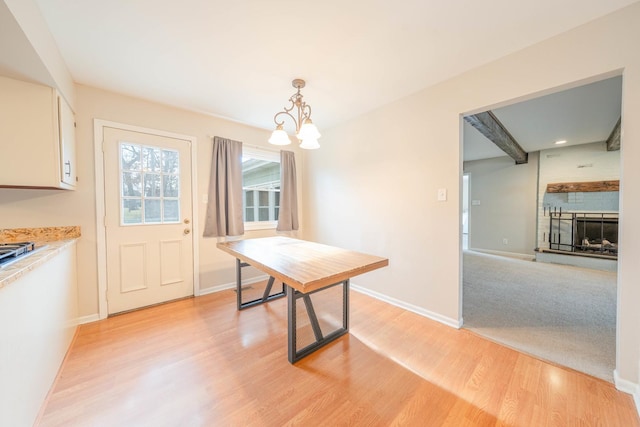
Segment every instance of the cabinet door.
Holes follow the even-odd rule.
[[[15,187],[56,188],[60,186],[58,161],[56,108],[53,88],[6,78],[0,76],[0,186]]]
[[[75,186],[77,181],[76,164],[75,139],[75,120],[73,112],[65,100],[58,94],[58,112],[60,155],[60,181],[69,185]]]

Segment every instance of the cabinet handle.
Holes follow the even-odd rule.
[[[71,166],[70,161],[67,161],[63,164],[65,164],[65,175],[70,177],[71,173]],[[68,171],[67,169],[68,167]]]

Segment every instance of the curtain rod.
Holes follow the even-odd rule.
[[[260,146],[246,143],[242,142],[243,146],[244,146],[257,149],[276,153],[280,153],[281,150],[279,149],[274,148],[266,146]],[[207,137],[213,142],[214,135],[207,134]]]

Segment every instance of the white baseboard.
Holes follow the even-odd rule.
[[[531,261],[535,259],[535,255],[530,254],[526,254],[511,252],[493,250],[474,248],[470,248],[469,251],[489,254],[508,257],[526,260]]]
[[[201,288],[198,296],[202,296],[218,292],[229,289],[236,289],[236,281],[206,288]],[[263,275],[248,279],[242,281],[243,286],[248,285],[262,281],[266,280],[270,277],[267,275]]]
[[[406,310],[454,328],[459,329],[462,325],[462,320],[456,320],[411,304],[405,302],[388,296],[368,289],[357,285],[352,282],[350,284],[350,288],[356,291],[372,297],[395,306]]]
[[[637,411],[640,417],[640,385],[627,380],[621,379],[618,374],[618,370],[614,370],[614,382],[615,386],[618,390],[632,395]]]
[[[100,314],[96,313],[90,315],[82,316],[77,319],[78,325],[83,324],[90,323],[101,320],[99,315]]]

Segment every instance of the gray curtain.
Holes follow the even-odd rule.
[[[298,230],[299,226],[298,221],[297,182],[296,184],[296,169],[294,153],[290,151],[281,151],[281,178],[280,201],[279,215],[277,227],[277,231],[287,231]]]
[[[208,202],[203,237],[233,236],[244,234],[242,190],[242,142],[222,138],[215,136],[213,143],[213,152],[210,179],[208,193]]]

